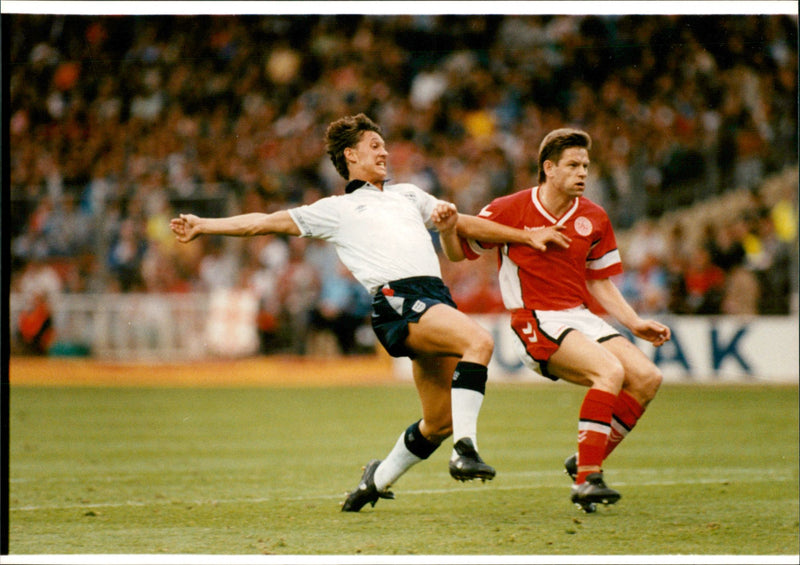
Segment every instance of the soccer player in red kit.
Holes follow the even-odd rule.
[[[661,384],[662,374],[645,354],[587,306],[594,301],[636,336],[659,346],[670,339],[670,329],[661,323],[641,318],[626,301],[610,278],[622,272],[622,265],[610,220],[602,208],[583,196],[590,162],[591,137],[585,132],[573,129],[559,129],[547,134],[539,148],[539,186],[495,199],[477,215],[505,225],[528,230],[557,226],[569,240],[568,247],[550,245],[545,253],[519,244],[494,244],[459,238],[443,241],[445,251],[451,260],[476,259],[480,253],[499,248],[499,279],[504,306],[511,312],[511,325],[517,338],[518,353],[526,366],[552,380],[560,379],[589,388],[580,409],[577,453],[565,460],[565,468],[573,480],[570,500],[587,512],[596,511],[596,503],[612,504],[620,498],[620,494],[606,485],[602,473],[603,461],[636,424]]]

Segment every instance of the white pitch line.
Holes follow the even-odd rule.
[[[67,477],[39,477],[33,476],[10,478],[9,483],[14,484],[37,483],[77,483],[84,484],[90,482],[113,482],[117,483],[141,480],[142,474],[134,473],[103,475],[71,475]],[[764,476],[781,477],[793,472],[797,474],[798,470],[797,462],[792,462],[793,467],[764,470],[747,467],[703,467],[703,474],[709,476],[729,476],[760,477]],[[658,468],[629,468],[609,472],[608,476],[621,477],[636,477],[649,475],[662,476],[681,476],[686,474],[686,467],[660,467]],[[563,477],[563,471],[527,471],[502,471],[502,478],[522,478],[526,477],[543,478]],[[233,480],[241,476],[231,474],[227,476]],[[243,478],[258,478],[258,475],[250,475]],[[614,479],[615,485],[619,479]]]
[[[233,504],[258,504],[279,501],[298,501],[342,499],[347,495],[344,491],[340,494],[320,494],[307,496],[291,497],[274,496],[270,497],[223,499],[187,500],[168,499],[147,501],[131,501],[100,503],[82,503],[58,505],[33,505],[14,507],[8,507],[11,512],[30,512],[50,510],[64,510],[85,509],[161,506],[174,504],[199,506],[206,505]],[[766,476],[760,471],[744,469],[737,469],[738,479],[727,476],[717,476],[713,478],[702,478],[685,480],[615,481],[614,486],[672,486],[734,483],[745,479],[749,482],[785,482],[796,481],[796,477],[789,473],[770,473]],[[490,493],[494,491],[529,490],[557,488],[569,484],[564,480],[541,484],[487,485],[482,493]],[[465,486],[448,488],[403,490],[402,495],[425,495],[458,493],[463,495]],[[503,474],[505,476],[525,476],[538,475],[552,480],[553,473],[524,472]]]

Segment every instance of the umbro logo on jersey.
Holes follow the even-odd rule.
[[[417,313],[420,313],[426,310],[426,304],[420,300],[416,300],[414,304],[412,305],[411,310]]]

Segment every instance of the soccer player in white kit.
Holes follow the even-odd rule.
[[[615,503],[621,494],[605,485],[601,468],[603,461],[636,424],[660,386],[662,376],[658,368],[634,345],[603,319],[588,309],[591,298],[635,335],[658,346],[670,339],[670,329],[657,321],[643,319],[631,308],[609,277],[622,272],[622,264],[609,218],[602,208],[583,196],[590,160],[591,137],[584,131],[565,128],[552,131],[543,140],[539,149],[539,186],[496,198],[477,215],[508,226],[534,231],[562,225],[570,246],[545,252],[511,243],[505,245],[483,242],[478,238],[463,238],[459,243],[443,238],[444,249],[450,260],[474,259],[486,251],[499,247],[499,280],[504,305],[511,313],[511,325],[517,337],[515,345],[524,364],[547,378],[565,381],[589,387],[579,413],[578,453],[565,460],[565,470],[573,480],[571,500],[586,512],[596,511],[596,503]]]
[[[372,326],[379,340],[392,357],[408,356],[412,359],[413,376],[422,406],[422,418],[404,430],[384,460],[372,459],[366,466],[360,482],[343,503],[342,510],[356,512],[369,502],[373,507],[380,498],[395,498],[389,487],[413,465],[429,457],[448,436],[454,435],[453,451],[448,467],[455,480],[493,479],[496,471],[482,460],[477,451],[477,421],[485,391],[488,365],[495,345],[489,332],[457,309],[441,277],[439,261],[428,230],[437,228],[441,237],[457,241],[459,233],[482,241],[512,242],[545,250],[549,242],[566,246],[566,240],[558,228],[534,232],[511,228],[484,219],[459,214],[453,204],[439,200],[412,184],[389,184],[386,179],[388,153],[379,127],[363,114],[341,118],[330,124],[326,133],[327,150],[337,170],[348,183],[344,195],[328,196],[311,204],[267,214],[253,213],[221,218],[201,218],[187,213],[171,220],[171,228],[180,242],[188,242],[201,234],[252,236],[276,233],[323,239],[334,244],[341,261],[373,296]]]

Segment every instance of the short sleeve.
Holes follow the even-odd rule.
[[[339,228],[341,215],[338,204],[338,196],[330,196],[319,200],[311,204],[301,206],[288,211],[301,231],[301,236],[328,240],[333,239]]]

